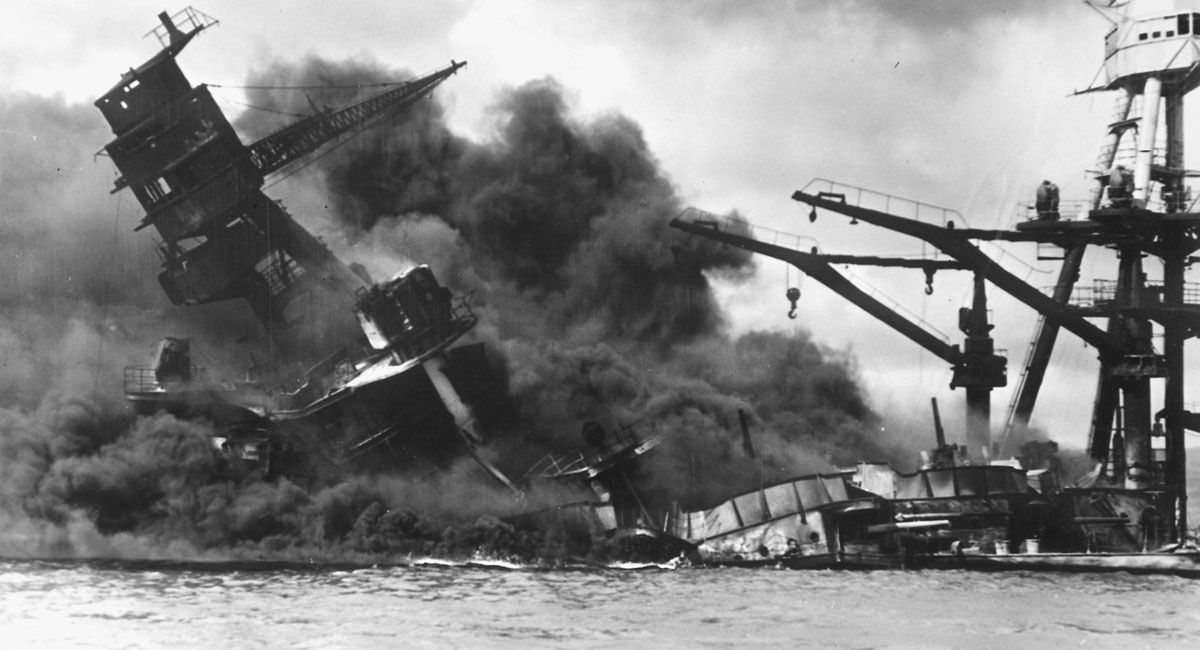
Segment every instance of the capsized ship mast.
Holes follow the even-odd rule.
[[[952,262],[818,255],[767,242],[745,224],[718,220],[707,214],[686,212],[671,223],[678,229],[788,261],[952,364],[957,357],[915,324],[858,289],[829,266],[830,261],[920,268],[930,276],[937,270],[963,268],[976,274],[975,304],[960,322],[969,338],[963,353],[980,352],[981,387],[1002,385],[1003,359],[987,362],[986,317],[972,319],[986,281],[1039,313],[1040,321],[1010,417],[1017,427],[1028,422],[1059,329],[1066,329],[1096,349],[1100,361],[1089,446],[1111,486],[1104,495],[1134,498],[1133,513],[1147,522],[1162,513],[1180,544],[1187,540],[1184,428],[1200,429],[1200,415],[1184,410],[1184,344],[1200,326],[1200,303],[1190,301],[1185,276],[1191,257],[1200,246],[1200,213],[1195,213],[1183,179],[1198,175],[1183,168],[1183,98],[1200,84],[1200,0],[1132,0],[1107,3],[1091,2],[1113,25],[1105,38],[1105,83],[1089,90],[1121,92],[1118,120],[1108,126],[1108,144],[1096,174],[1100,191],[1083,205],[1079,219],[1062,219],[1056,192],[1028,205],[1028,220],[1011,230],[972,229],[955,213],[908,201],[907,217],[894,213],[905,200],[819,179],[793,194],[793,199],[811,206],[810,219],[816,219],[818,209],[919,239],[951,258]],[[1029,242],[1062,250],[1059,283],[1049,296],[1019,278],[977,247],[979,241]],[[1070,300],[1084,250],[1089,244],[1115,250],[1119,261],[1118,279]],[[1146,256],[1160,259],[1164,270],[1161,283],[1148,282],[1141,262]],[[987,399],[969,396],[969,419],[987,416]],[[1151,380],[1163,379],[1162,408],[1155,413],[1151,404]],[[987,427],[967,434],[973,448],[986,439]],[[1154,349],[1152,338],[1156,326],[1163,334],[1163,351]],[[1123,162],[1124,143],[1136,143],[1127,167]],[[1117,525],[1130,525],[1128,515],[1113,518]],[[1141,115],[1132,116],[1136,98],[1141,98]],[[1081,526],[1096,524],[1087,517],[1075,518]],[[1090,321],[1094,318],[1108,319],[1104,328]],[[1155,147],[1160,138],[1167,144],[1161,154]]]
[[[492,372],[481,344],[451,347],[478,322],[468,305],[439,284],[428,266],[418,266],[370,287],[262,191],[265,177],[301,162],[325,144],[385,116],[412,106],[466,64],[460,61],[337,110],[324,109],[244,146],[204,84],[192,87],[176,63],[176,56],[194,38],[217,21],[191,7],[173,15],[159,14],[161,26],[153,30],[163,48],[140,67],[130,70],[96,102],[116,136],[104,149],[121,173],[113,192],[129,188],[147,212],[138,229],[153,225],[160,235],[163,266],[158,281],[174,305],[195,305],[237,299],[246,301],[285,360],[311,366],[303,377],[276,377],[273,381],[211,382],[193,371],[187,341],[169,338],[160,349],[154,368],[126,368],[125,393],[141,412],[165,409],[210,417],[227,436],[220,445],[242,444],[245,458],[262,459],[264,443],[276,449],[302,474],[318,455],[339,464],[353,459],[373,468],[405,463],[416,457],[445,458],[448,442],[440,435],[448,429],[493,476],[512,487],[505,477],[474,451],[487,438],[475,406],[497,413],[507,406],[506,390]],[[267,384],[288,386],[268,391]]]
[[[120,82],[95,102],[117,136],[104,148],[120,172],[113,191],[129,187],[147,213],[136,229],[154,226],[162,239],[163,268],[158,281],[174,305],[192,305],[243,298],[284,353],[311,352],[314,344],[325,356],[357,334],[353,305],[353,292],[364,284],[322,244],[294,221],[281,206],[261,192],[266,176],[296,163],[325,144],[378,117],[409,107],[466,64],[461,61],[341,109],[321,111],[244,146],[204,84],[192,87],[176,63],[176,56],[194,37],[217,21],[189,7],[173,17],[160,13],[161,26],[154,31],[165,47],[147,62],[123,74]],[[315,311],[336,318],[322,331],[312,332]],[[319,284],[323,290],[319,298],[314,294]]]

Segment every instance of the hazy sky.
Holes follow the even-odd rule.
[[[489,133],[486,110],[499,88],[550,75],[571,90],[579,115],[618,111],[641,123],[648,141],[687,202],[715,212],[736,209],[756,224],[814,237],[827,252],[907,252],[919,250],[912,242],[828,215],[811,225],[789,195],[817,176],[960,210],[972,226],[1006,226],[1043,177],[1062,185],[1064,198],[1084,198],[1114,99],[1106,94],[1067,96],[1091,83],[1100,65],[1105,21],[1078,1],[845,0],[776,2],[512,1],[237,2],[209,0],[195,6],[222,22],[188,47],[180,62],[193,83],[239,84],[250,70],[313,53],[331,59],[365,57],[420,73],[464,58],[470,65],[440,89],[454,130],[482,139]],[[0,6],[0,99],[20,91],[86,103],[116,83],[120,72],[152,55],[158,43],[140,36],[156,25],[156,13],[181,7],[131,0],[123,2],[7,2]],[[945,364],[775,261],[762,260],[755,281],[719,290],[736,330],[808,328],[826,345],[853,351],[877,409],[898,420],[926,423],[929,395],[957,405]],[[1096,355],[1065,333],[1035,418],[1061,440],[1080,446],[1086,441]],[[957,340],[955,311],[970,300],[968,277],[939,273],[933,296],[925,297],[921,273],[861,270],[857,274]],[[1010,384],[1015,382],[1033,321],[1032,313],[993,293],[998,345],[1010,349]],[[802,286],[800,319],[789,321],[784,293],[788,283]],[[1102,253],[1086,259],[1083,281],[1111,276]],[[1052,265],[1017,271],[1038,286],[1053,284]],[[214,92],[235,113],[240,91],[223,88]],[[993,409],[998,424],[1009,394],[999,391]],[[283,183],[272,194],[288,199]],[[1013,249],[1029,261],[1033,251]],[[104,142],[80,144],[98,150]]]

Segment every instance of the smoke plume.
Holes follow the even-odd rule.
[[[478,143],[452,133],[435,101],[389,121],[322,158],[312,167],[312,182],[323,182],[338,232],[352,247],[344,253],[381,275],[391,275],[398,260],[427,264],[459,293],[469,293],[482,315],[479,335],[505,356],[524,427],[495,442],[499,465],[518,472],[543,454],[575,451],[583,444],[579,432],[584,422],[596,422],[610,431],[627,424],[643,435],[665,434],[665,443],[644,460],[638,479],[648,493],[689,506],[702,506],[764,480],[886,456],[889,447],[871,437],[876,420],[858,386],[850,360],[800,335],[757,332],[732,339],[710,286],[712,278],[741,279],[754,272],[748,253],[680,235],[666,224],[685,207],[633,119],[615,112],[584,119],[573,110],[568,90],[549,77],[500,91],[491,109],[488,134]],[[372,84],[405,77],[365,63],[310,60],[295,66],[275,65],[253,76],[252,85]],[[285,112],[303,111],[306,100],[286,92],[258,89],[249,102]],[[762,458],[749,460],[742,449],[737,409],[747,410]],[[269,114],[248,117],[261,130]]]
[[[579,432],[587,422],[664,438],[631,478],[652,505],[707,506],[770,479],[820,470],[889,453],[848,357],[798,335],[758,332],[732,337],[710,286],[713,278],[744,279],[754,272],[748,254],[677,234],[666,223],[685,206],[633,120],[618,113],[580,118],[560,82],[545,78],[497,93],[489,134],[478,142],[450,131],[438,102],[428,100],[340,146],[299,173],[303,188],[275,197],[303,203],[317,193],[329,212],[295,216],[328,237],[345,261],[362,263],[379,279],[411,263],[425,263],[459,294],[469,294],[481,320],[474,334],[503,359],[520,418],[493,438],[485,453],[510,476],[521,476],[547,454],[575,453],[586,445]],[[0,183],[6,190],[2,218],[0,360],[0,553],[8,555],[221,558],[374,559],[419,553],[458,554],[474,552],[559,558],[589,552],[578,522],[539,514],[535,529],[517,528],[497,518],[588,497],[576,488],[539,482],[517,503],[466,458],[434,474],[410,476],[351,475],[310,490],[281,479],[268,482],[229,463],[212,449],[212,424],[169,416],[135,417],[121,399],[121,367],[144,363],[155,342],[164,335],[187,336],[207,366],[235,369],[266,344],[256,322],[241,305],[172,308],[154,281],[158,263],[150,235],[129,232],[142,214],[130,196],[109,196],[112,165],[91,155],[112,137],[94,107],[27,95],[2,97],[7,120]],[[312,60],[273,64],[251,75],[251,85],[323,86],[322,92],[252,91],[248,103],[277,112],[246,112],[235,124],[247,142],[319,106],[351,102],[366,85],[410,76],[370,63]],[[742,447],[737,410],[746,410],[758,457],[749,459]]]

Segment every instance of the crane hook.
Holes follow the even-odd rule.
[[[801,296],[799,288],[792,287],[787,290],[786,295],[791,304],[791,308],[788,312],[788,316],[791,320],[796,318],[797,302]]]
[[[927,283],[925,287],[924,291],[927,296],[932,295],[934,291],[933,287],[931,283]]]
[[[924,269],[926,278],[925,294],[928,296],[933,294],[933,279],[936,269],[928,267]]]
[[[817,218],[817,212],[814,204],[814,206],[811,209],[808,217],[810,222],[815,222]]]

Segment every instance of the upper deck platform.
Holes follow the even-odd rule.
[[[1111,8],[1095,2],[1089,3],[1115,24],[1105,37],[1105,58],[1104,69],[1107,89],[1115,89],[1150,75],[1163,77],[1179,85],[1182,93],[1197,87],[1200,79],[1194,72],[1200,60],[1200,0],[1134,0]]]

